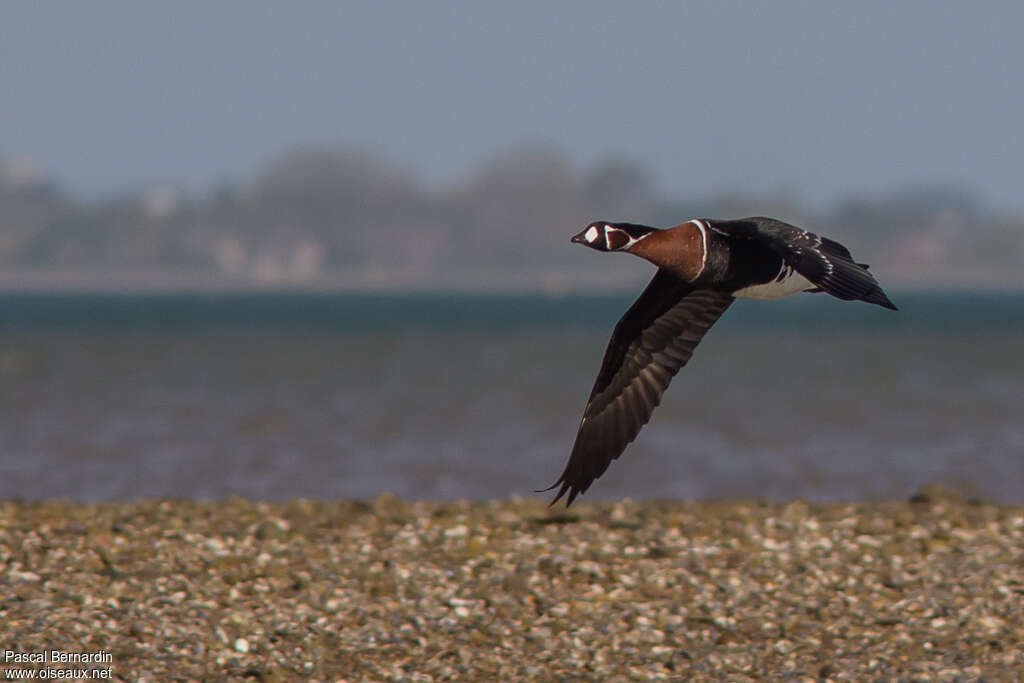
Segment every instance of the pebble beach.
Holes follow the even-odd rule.
[[[1024,508],[973,501],[927,488],[907,502],[849,504],[767,503],[754,501],[578,503],[568,510],[534,499],[473,503],[407,502],[386,494],[372,501],[297,501],[272,505],[237,499],[214,502],[146,500],[124,503],[0,502],[0,636],[7,670],[78,667],[115,681],[240,680],[253,681],[632,680],[1014,680],[1024,676]],[[90,663],[24,663],[31,654],[55,652],[95,659]]]

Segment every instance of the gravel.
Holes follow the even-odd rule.
[[[967,501],[939,490],[926,490],[907,503],[835,504],[732,502],[629,502],[548,508],[539,499],[480,503],[409,503],[385,494],[372,502],[300,500],[282,504],[156,500],[93,505],[53,502],[0,502],[0,647],[15,652],[109,653],[113,680],[248,680],[259,681],[622,680],[1013,680],[1024,674],[1024,508]],[[11,664],[0,667],[55,668],[55,664]]]

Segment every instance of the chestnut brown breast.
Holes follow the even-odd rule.
[[[674,227],[651,234],[635,244],[629,252],[647,260],[657,266],[668,270],[685,281],[694,281],[703,271],[706,255],[706,241],[705,234],[695,222],[691,221]]]

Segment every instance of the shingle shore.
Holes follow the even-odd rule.
[[[1014,680],[1024,674],[1024,507],[983,505],[931,494],[910,503],[863,504],[630,502],[547,509],[541,500],[482,503],[408,503],[386,495],[372,501],[256,503],[235,499],[214,503],[154,500],[114,504],[0,503],[0,649],[18,651],[109,652],[115,680],[590,680],[866,680]]]

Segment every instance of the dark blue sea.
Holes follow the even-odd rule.
[[[371,498],[388,491],[412,499],[485,499],[526,495],[553,482],[563,467],[611,329],[633,297],[312,294],[80,295],[0,295],[0,499],[123,500],[146,496],[216,499],[236,495],[262,500],[305,498]],[[711,331],[673,383],[651,422],[583,500],[637,499],[802,498],[815,501],[905,499],[924,484],[939,483],[994,501],[1024,503],[1024,294],[906,293],[893,292],[900,312],[808,294],[776,302],[739,301]]]

